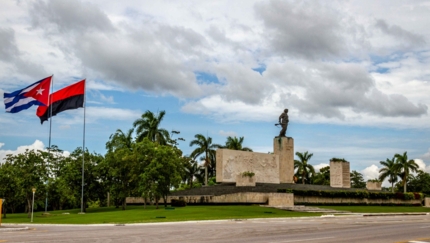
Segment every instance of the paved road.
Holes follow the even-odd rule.
[[[148,224],[117,226],[49,226],[43,225],[31,226],[30,230],[9,232],[0,231],[0,242],[64,242],[95,243],[122,242],[126,243],[137,242],[161,242],[165,243],[176,242],[190,242],[195,243],[200,242],[211,243],[215,242],[228,243],[262,243],[270,243],[309,242],[321,243],[346,242],[350,243],[359,242],[430,242],[430,215],[420,216],[397,216],[365,217],[350,216],[346,217],[269,219],[260,219],[237,221],[208,221],[192,222]]]

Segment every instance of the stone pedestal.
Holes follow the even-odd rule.
[[[426,197],[424,200],[424,207],[430,207],[430,197]]]
[[[382,182],[367,182],[366,185],[366,189],[371,190],[381,191]]]
[[[330,161],[330,185],[331,187],[340,188],[349,188],[351,187],[350,180],[350,163],[345,161]]]
[[[289,137],[275,137],[273,142],[274,154],[279,156],[279,177],[280,183],[294,183],[294,142],[293,138]]]
[[[253,177],[245,176],[244,176],[240,174],[236,176],[236,187],[240,187],[247,186],[255,187],[256,185],[256,181],[254,175]]]
[[[293,207],[294,205],[294,194],[290,193],[272,193],[270,194],[269,195],[268,202],[268,206],[275,207]]]

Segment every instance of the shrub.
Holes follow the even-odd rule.
[[[171,202],[171,206],[174,207],[185,207],[186,205],[186,203],[184,199],[172,199]]]
[[[344,198],[357,198],[361,199],[365,198],[376,199],[392,199],[394,198],[404,200],[421,199],[425,196],[421,193],[408,193],[404,194],[400,192],[394,193],[371,192],[363,190],[357,191],[328,191],[306,190],[300,190],[282,189],[278,189],[277,192],[284,193],[293,193],[298,196],[314,196],[321,197]]]
[[[255,174],[254,172],[246,171],[242,173],[242,177],[248,177],[252,178]]]

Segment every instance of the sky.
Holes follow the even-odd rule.
[[[295,151],[314,153],[310,162],[318,169],[328,164],[331,157],[344,158],[350,162],[351,169],[363,173],[366,180],[377,178],[380,162],[406,151],[410,159],[415,159],[421,169],[430,172],[430,118],[428,109],[430,105],[430,1],[370,0],[333,1],[227,0],[208,1],[190,0],[175,1],[99,0],[0,0],[0,95],[23,88],[45,77],[53,75],[53,90],[57,90],[86,78],[86,108],[62,112],[52,119],[51,144],[69,152],[83,145],[84,113],[85,115],[85,145],[90,151],[103,154],[110,135],[118,129],[127,131],[146,110],[154,112],[167,111],[160,127],[170,131],[174,130],[182,132],[174,137],[185,138],[178,146],[188,155],[194,149],[188,145],[197,133],[212,137],[214,143],[224,144],[228,136],[244,137],[244,145],[256,151],[265,153],[273,151],[273,140],[281,128],[274,126],[285,107],[289,109],[289,124],[286,136],[294,138]],[[30,149],[43,149],[49,145],[49,121],[41,125],[35,107],[26,110],[15,114],[0,112],[0,160],[10,153],[14,154]]]

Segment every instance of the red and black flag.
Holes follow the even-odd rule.
[[[49,106],[39,106],[36,115],[40,118],[42,125],[45,120],[46,121],[51,117],[63,111],[83,107],[84,103],[85,83],[85,79],[76,83],[66,87],[51,94],[50,95]]]

